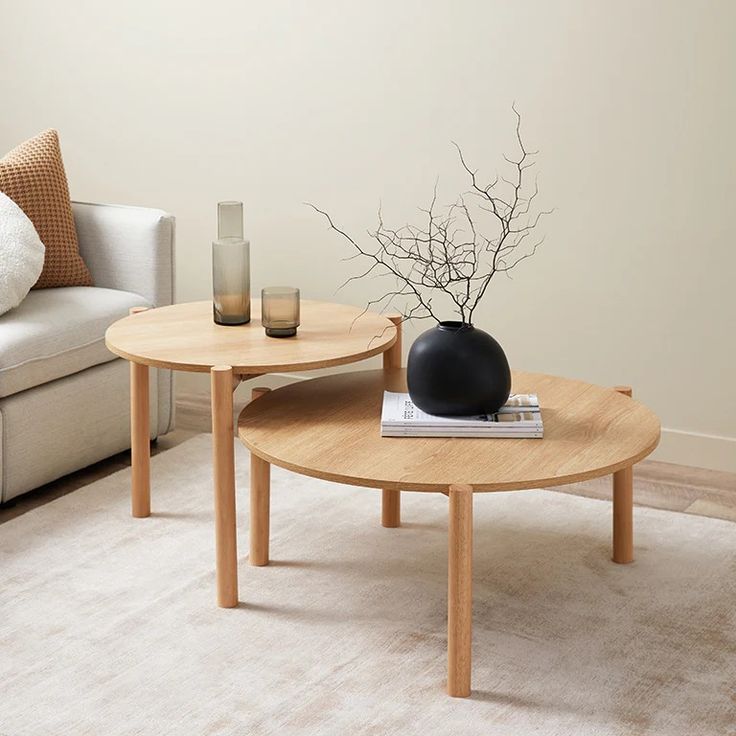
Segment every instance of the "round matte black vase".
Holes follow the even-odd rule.
[[[413,344],[408,355],[407,372],[408,390],[414,404],[427,413],[437,415],[462,416],[496,412],[507,400],[511,389],[511,373],[505,353],[499,344],[491,335],[466,323],[455,321],[445,321],[420,335]]]

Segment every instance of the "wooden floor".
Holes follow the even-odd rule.
[[[736,522],[736,474],[646,460],[635,467],[634,488],[635,504],[723,519]],[[0,507],[0,524],[128,466],[130,462],[130,452],[124,452],[44,486]],[[152,454],[163,452],[198,434],[211,431],[208,394],[191,394],[180,398],[177,404],[177,429],[157,440],[152,446]],[[555,488],[559,492],[604,499],[611,499],[611,479],[606,478]],[[239,414],[246,402],[243,390],[235,394],[235,417]]]

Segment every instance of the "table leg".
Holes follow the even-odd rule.
[[[132,517],[143,518],[150,516],[150,425],[149,402],[149,369],[146,365],[130,362],[131,400],[131,503]]]
[[[397,528],[401,526],[400,515],[400,506],[401,494],[400,490],[382,489],[382,515],[381,522],[383,527],[390,528]],[[397,340],[388,350],[383,353],[383,369],[397,369],[402,367],[402,326],[403,318],[399,315],[392,315],[388,317],[395,327],[397,334]]]
[[[452,485],[449,490],[448,569],[448,694],[454,697],[468,697],[471,691],[472,600],[472,541],[473,489],[468,485]]]
[[[220,607],[236,607],[238,600],[236,514],[233,424],[233,374],[231,366],[216,366],[211,369],[211,388],[213,451],[214,501],[215,515],[217,602]]]
[[[621,564],[631,563],[634,559],[633,552],[633,465],[613,473],[613,551],[612,558],[614,562]],[[632,396],[632,388],[625,386],[617,386],[616,391],[630,397]]]
[[[629,466],[613,474],[613,553],[612,558],[614,562],[621,564],[631,563],[634,559],[633,552],[633,467]]]
[[[270,463],[260,458],[251,452],[250,459],[250,544],[249,563],[253,566],[264,566],[269,564],[270,507]],[[269,391],[269,388],[253,388],[252,393],[252,400],[256,399]]]
[[[401,492],[397,490],[382,489],[382,526],[388,528],[395,528],[400,527],[400,512]]]
[[[149,386],[149,366],[130,362],[130,386],[131,402],[130,406],[131,434],[131,513],[134,518],[143,518],[150,516],[150,431]],[[148,310],[145,306],[129,308],[129,314],[133,315]]]

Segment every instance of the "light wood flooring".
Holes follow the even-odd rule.
[[[635,504],[723,519],[736,522],[736,474],[646,460],[635,467],[634,488]],[[44,486],[0,507],[0,524],[128,466],[130,462],[130,452],[123,452]],[[163,452],[200,433],[211,431],[209,396],[206,392],[181,396],[177,403],[177,429],[152,443],[152,454]],[[611,480],[606,477],[583,483],[557,487],[556,491],[589,497],[611,499]],[[234,408],[236,418],[247,401],[243,390],[235,393]]]

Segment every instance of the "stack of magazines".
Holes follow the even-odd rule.
[[[543,438],[543,425],[537,394],[512,394],[507,403],[496,413],[471,416],[436,416],[425,413],[413,403],[408,393],[384,392],[381,425],[381,435],[388,437],[459,437],[490,438]]]

